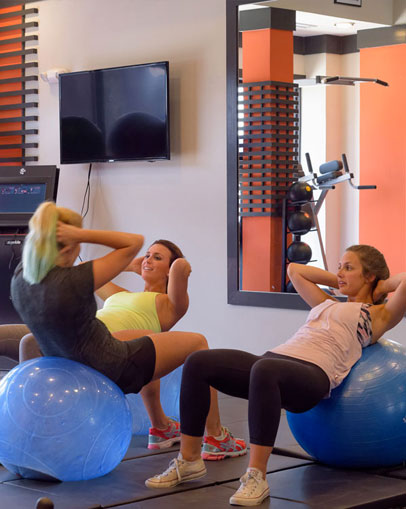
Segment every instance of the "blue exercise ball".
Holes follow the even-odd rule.
[[[179,404],[180,388],[183,366],[181,366],[176,369],[161,379],[161,386],[160,397],[162,407],[166,415],[179,421]],[[134,435],[145,435],[149,433],[149,429],[151,425],[150,421],[141,397],[139,394],[128,394],[127,399],[130,407],[133,420],[133,426],[132,431]]]
[[[0,382],[0,461],[7,469],[26,478],[39,479],[50,478],[62,481],[74,481],[90,479],[105,475],[116,467],[127,451],[131,438],[131,415],[127,401],[121,389],[105,376],[93,369],[77,362],[57,357],[41,357],[22,363],[11,370]]]
[[[358,468],[391,466],[400,464],[406,460],[406,348],[397,342],[381,339],[379,342],[363,350],[362,358],[357,362],[341,385],[332,391],[330,398],[323,400],[315,407],[309,411],[299,414],[287,412],[288,423],[294,436],[303,449],[316,459],[325,464],[338,467]]]

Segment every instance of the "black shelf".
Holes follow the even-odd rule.
[[[38,22],[26,22],[28,23],[24,23],[13,25],[9,25],[4,27],[0,27],[0,32],[4,32],[18,30],[23,30],[28,28],[37,27],[38,27]]]
[[[26,89],[18,90],[6,92],[0,92],[0,98],[5,97],[16,97],[28,95],[38,95],[38,89],[31,89],[30,88]]]
[[[0,79],[0,85],[6,84],[17,83],[23,83],[31,81],[38,81],[38,76],[36,75],[32,75],[30,76],[26,76],[16,77],[12,78]]]
[[[31,156],[27,157],[23,156],[25,157],[16,157],[6,158],[0,157],[0,162],[3,163],[15,162],[18,163],[33,162],[38,161],[38,157],[36,156]]]
[[[23,122],[34,121],[38,121],[38,116],[17,116],[19,117],[14,117],[0,118],[0,123],[8,123]]]
[[[28,9],[22,9],[18,11],[14,11],[0,14],[0,20],[8,18],[23,16],[34,14],[38,14],[38,9],[36,8],[32,8]]]
[[[15,37],[17,38],[4,39],[0,40],[0,45],[5,45],[19,43],[19,42],[23,43],[31,41],[37,41],[39,36],[35,35],[26,35],[28,36]]]
[[[24,130],[6,131],[0,131],[0,137],[13,136],[23,136],[31,134],[38,134],[38,129],[22,129]]]
[[[31,48],[33,49],[20,50],[16,51],[4,52],[0,54],[1,59],[2,58],[6,58],[18,56],[23,56],[33,54],[37,54],[37,52],[38,52],[36,48]]]
[[[20,144],[8,144],[4,145],[0,144],[0,150],[17,149],[36,148],[38,148],[38,143],[22,143]]]
[[[0,72],[5,71],[33,68],[38,68],[38,62],[28,62],[28,63],[0,66]]]
[[[38,103],[34,102],[30,102],[32,103],[18,103],[7,105],[0,105],[0,111],[10,110],[14,110],[30,108],[38,107]]]

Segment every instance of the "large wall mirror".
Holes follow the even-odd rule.
[[[388,258],[385,248],[400,233],[382,222],[376,204],[393,208],[396,193],[404,193],[404,182],[398,176],[406,170],[400,151],[397,121],[384,117],[390,104],[405,108],[395,89],[406,85],[397,69],[396,60],[404,57],[405,25],[392,25],[405,14],[396,11],[378,13],[354,7],[323,7],[324,12],[303,12],[296,6],[304,3],[293,0],[279,0],[256,2],[245,0],[227,0],[227,114],[228,148],[228,300],[230,304],[306,309],[306,304],[289,286],[286,276],[287,250],[292,242],[302,242],[311,249],[309,263],[335,272],[341,253],[351,244],[368,243],[382,249]],[[292,183],[302,180],[299,192],[311,186],[311,202],[298,204],[286,199]],[[294,211],[311,217],[311,225],[296,234],[287,224]],[[406,270],[406,256],[393,249],[388,261],[393,272]],[[383,176],[382,165],[393,174]],[[404,198],[400,196],[398,206],[404,206]],[[395,135],[385,136],[389,128]],[[385,139],[381,151],[376,148]],[[379,226],[386,234],[377,234]],[[387,188],[388,176],[393,187]]]

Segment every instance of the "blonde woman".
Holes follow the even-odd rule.
[[[71,210],[56,206],[53,202],[44,202],[37,209],[29,223],[29,232],[24,245],[22,263],[17,266],[11,284],[11,295],[15,307],[37,341],[43,355],[65,357],[90,366],[106,375],[126,393],[136,393],[152,381],[157,380],[181,365],[191,352],[208,348],[206,339],[201,334],[182,332],[166,332],[144,335],[140,331],[124,330],[111,334],[103,323],[97,319],[94,292],[118,275],[133,259],[143,244],[143,235],[119,232],[83,229],[81,217]],[[113,249],[107,255],[75,266],[74,263],[80,251],[80,243],[102,244]],[[206,424],[207,435],[221,437],[224,432],[221,426],[216,399],[212,399],[211,409]],[[242,455],[246,452],[245,442],[232,439]],[[225,451],[224,456],[232,455]]]
[[[96,315],[107,327],[111,333],[123,330],[136,330],[138,336],[168,331],[182,318],[188,309],[189,301],[187,289],[191,267],[178,246],[169,240],[159,239],[149,246],[145,255],[134,259],[125,270],[140,275],[144,281],[144,290],[140,292],[132,292],[112,282],[108,282],[95,292],[104,302],[103,308],[98,311]],[[160,400],[160,381],[156,380],[147,385],[140,391],[151,422],[148,440],[148,449],[159,449],[169,447],[180,440],[180,424],[165,415]],[[11,324],[9,325],[0,325],[0,354],[19,361],[19,348],[21,339],[30,332],[25,324]],[[42,355],[37,343],[31,336],[21,343],[20,361]],[[218,397],[216,391],[212,397]]]

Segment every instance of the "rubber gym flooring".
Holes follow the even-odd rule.
[[[135,508],[150,509],[183,508],[206,509],[229,508],[229,498],[239,486],[239,477],[244,473],[248,463],[248,456],[206,463],[208,473],[204,478],[184,484],[172,489],[150,490],[144,484],[145,479],[166,469],[170,460],[177,455],[178,447],[156,452],[146,449],[147,437],[135,435],[126,456],[114,471],[104,477],[90,481],[58,483],[20,479],[0,466],[0,509],[35,509],[38,499],[45,496],[53,501],[55,509],[83,509],[106,508],[130,509]],[[366,508],[377,509],[406,507],[406,469],[402,466],[373,471],[345,470],[331,468],[313,461],[298,445],[290,432],[285,415],[282,415],[275,448],[268,465],[268,479],[271,489],[271,496],[258,507],[276,509],[301,509],[308,508],[325,509]],[[223,424],[229,426],[234,435],[248,440],[247,401],[220,395],[220,407]],[[6,363],[0,357],[0,375],[5,373]]]

